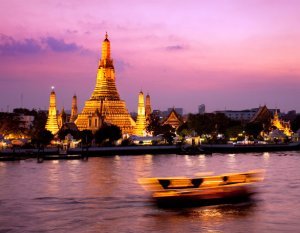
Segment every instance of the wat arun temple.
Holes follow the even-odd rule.
[[[114,66],[111,58],[110,47],[110,41],[109,42],[107,32],[105,38],[102,44],[102,55],[99,63],[96,80],[96,85],[94,90],[89,100],[86,101],[84,107],[82,111],[78,116],[75,122],[79,130],[90,130],[95,131],[100,128],[103,123],[112,124],[117,126],[121,129],[123,134],[131,134],[134,132],[135,122],[131,117],[126,107],[125,101],[121,99],[117,90],[116,85],[116,79]]]

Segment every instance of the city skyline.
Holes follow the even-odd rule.
[[[300,47],[299,43],[300,33],[298,29],[300,2],[292,0],[287,4],[284,0],[268,1],[236,1],[192,1],[177,3],[170,1],[89,1],[89,4],[82,5],[81,1],[31,1],[26,6],[15,0],[1,2],[0,15],[1,24],[0,43],[0,87],[1,109],[22,107],[47,109],[51,86],[55,86],[58,110],[71,108],[72,96],[76,93],[80,111],[83,107],[85,100],[89,98],[96,81],[97,64],[101,54],[101,43],[106,30],[110,36],[112,55],[115,65],[117,87],[121,97],[126,101],[129,112],[136,111],[138,93],[142,89],[145,94],[150,93],[153,109],[163,110],[173,106],[184,108],[186,112],[197,112],[199,104],[204,103],[208,112],[216,110],[254,108],[265,104],[270,108],[277,108],[286,111],[294,109],[300,113],[300,106],[297,102],[300,97]]]

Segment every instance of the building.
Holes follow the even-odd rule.
[[[292,136],[293,133],[291,129],[290,122],[288,121],[284,121],[280,119],[279,118],[277,111],[276,111],[274,115],[272,120],[271,121],[271,127],[274,127],[279,130],[287,136]]]
[[[67,115],[63,107],[62,110],[60,114],[59,114],[57,118],[58,122],[58,127],[60,130],[63,125],[64,124],[67,122]]]
[[[56,102],[56,95],[54,91],[54,87],[52,87],[52,90],[50,94],[49,108],[48,112],[48,116],[45,128],[51,132],[52,134],[56,134],[59,130],[58,123],[57,115]]]
[[[95,88],[89,100],[86,101],[84,107],[82,111],[78,116],[75,122],[80,131],[86,129],[95,131],[101,127],[103,121],[108,124],[112,124],[117,126],[121,128],[123,134],[132,134],[134,130],[135,123],[128,112],[125,101],[121,100],[118,92],[116,87],[115,78],[115,71],[112,58],[111,60],[110,41],[109,42],[107,32],[105,38],[102,44],[102,55],[99,64],[97,73],[96,84]]]
[[[259,107],[254,116],[250,119],[250,123],[259,123],[270,122],[270,120],[272,116],[272,112],[264,105],[264,106]]]
[[[168,108],[167,112],[167,116],[168,115],[173,111],[175,110],[177,114],[179,114],[181,117],[183,114],[183,108],[178,108],[172,107],[174,108]]]
[[[19,120],[19,127],[27,129],[29,129],[33,126],[33,122],[35,118],[35,117],[31,115],[27,115],[21,114],[18,116]]]
[[[138,111],[136,123],[135,130],[134,134],[138,136],[145,136],[146,134],[146,119],[145,110],[144,99],[144,95],[142,91],[139,93],[138,100]]]
[[[254,117],[258,110],[258,108],[252,108],[254,109],[242,110],[229,110],[219,111],[215,111],[215,113],[221,113],[225,115],[227,117],[233,120],[240,121],[249,121]]]
[[[72,106],[71,111],[70,122],[75,122],[75,119],[76,121],[78,114],[77,101],[77,97],[75,94],[72,99]]]
[[[164,125],[168,124],[172,126],[173,128],[177,129],[183,122],[182,118],[177,112],[174,108],[169,114],[167,118],[162,122],[162,125]]]
[[[203,104],[199,105],[198,110],[198,114],[204,114],[205,112],[205,106],[206,105]]]
[[[150,115],[152,112],[150,97],[149,93],[148,95],[147,93],[146,100],[146,105],[145,110],[146,120],[149,120],[150,116]]]

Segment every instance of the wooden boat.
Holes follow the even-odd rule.
[[[198,176],[191,178],[183,177],[149,178],[145,178],[139,179],[139,183],[147,190],[152,192],[152,197],[156,200],[159,205],[178,206],[204,205],[214,203],[238,201],[248,199],[251,195],[255,193],[255,183],[263,180],[264,174],[263,170],[255,170],[242,173],[236,173],[224,174],[216,176]]]

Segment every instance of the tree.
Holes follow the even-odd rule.
[[[94,137],[94,136],[91,130],[84,130],[80,132],[80,137],[83,145],[90,145]]]
[[[45,129],[44,129],[40,131],[33,137],[35,138],[32,138],[32,143],[37,144],[38,147],[43,146],[43,147],[49,145],[51,141],[54,137],[54,135],[49,131]]]
[[[121,138],[122,137],[122,133],[121,129],[117,126],[113,125],[103,125],[100,129],[95,132],[95,140],[98,145],[102,144],[104,141],[108,141],[109,145],[112,145],[114,141],[115,141]]]
[[[297,115],[295,119],[291,122],[291,129],[295,132],[300,129],[300,115]]]
[[[79,139],[81,137],[80,134],[80,133],[81,132],[70,129],[67,129],[61,128],[58,133],[58,137],[60,140],[64,140],[67,135],[70,134],[74,137],[72,138]]]
[[[161,129],[160,131],[161,125],[160,120],[159,116],[158,116],[155,114],[150,114],[149,121],[149,123],[147,127],[146,126],[146,130],[148,133],[152,133],[154,136],[158,136],[156,135],[161,134]]]

